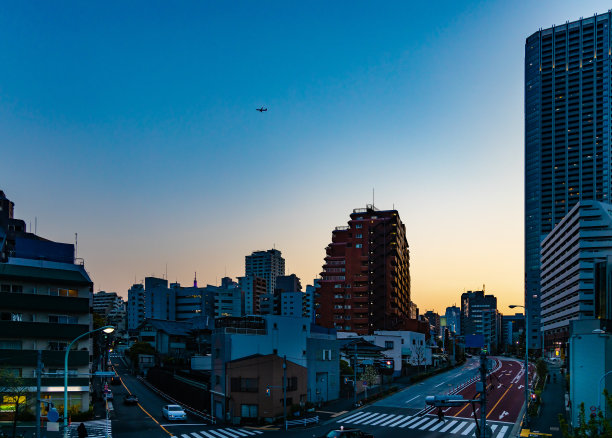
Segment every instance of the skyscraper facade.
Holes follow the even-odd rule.
[[[538,31],[527,38],[525,48],[525,303],[530,330],[529,339],[530,347],[541,348],[540,245],[546,236],[580,200],[593,200],[609,202],[611,198],[611,143],[610,139],[611,47],[610,23],[612,16],[608,13]]]
[[[410,290],[409,249],[404,226],[396,210],[379,211],[369,204],[366,208],[354,209],[347,226],[336,227],[332,234],[332,242],[327,246],[320,287],[315,293],[316,323],[325,327],[365,334],[372,334],[376,330],[402,330],[410,318]]]
[[[275,249],[271,249],[266,251],[255,251],[250,255],[245,257],[245,276],[254,276],[262,278],[266,281],[267,291],[268,294],[272,295],[276,287],[276,277],[285,275],[285,261],[281,254],[281,251]]]

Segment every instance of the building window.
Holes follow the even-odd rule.
[[[286,390],[289,391],[296,391],[298,388],[298,378],[296,377],[291,377],[287,379],[287,386]]]
[[[357,244],[356,243],[355,248],[362,248],[362,244]]]
[[[241,407],[241,417],[244,418],[257,418],[258,416],[258,405],[252,405],[242,404]]]
[[[5,321],[11,321],[18,322],[23,321],[23,315],[22,313],[8,312],[4,312],[0,313],[0,320]]]
[[[12,285],[12,292],[15,293],[21,293],[23,292],[23,288],[22,285]]]
[[[357,233],[356,238],[362,238],[363,237],[362,234],[358,234]]]
[[[231,392],[241,392],[258,393],[258,378],[244,378],[239,377],[235,378],[231,378]]]
[[[356,224],[356,229],[361,229],[363,227],[362,224]]]
[[[78,317],[63,315],[49,315],[49,323],[70,324],[78,324]]]
[[[0,340],[0,350],[8,349],[17,350],[21,350],[22,348],[22,341],[20,340]]]
[[[0,287],[0,291],[3,292],[11,292],[11,285],[9,284],[2,284]]]
[[[388,349],[393,349],[394,347],[394,342],[392,341],[385,341],[385,348]]]

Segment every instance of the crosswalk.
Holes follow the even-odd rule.
[[[451,417],[447,417],[444,421],[439,421],[437,416],[427,415],[420,416],[415,414],[415,416],[365,411],[361,411],[338,420],[337,423],[356,425],[364,425],[384,427],[403,428],[413,429],[427,431],[435,431],[441,433],[466,437],[476,437],[476,425],[474,421],[475,420]],[[510,433],[510,424],[487,422],[487,425],[491,427],[492,433],[491,438],[506,438]]]
[[[221,428],[217,429],[211,429],[203,430],[196,432],[184,433],[180,435],[175,435],[183,438],[238,438],[261,435],[264,432],[257,430],[252,430],[233,428]]]
[[[103,420],[97,420],[91,421],[84,422],[88,434],[88,438],[112,438],[111,421]],[[81,422],[74,422],[68,426],[69,430],[69,438],[78,438],[78,433],[77,429]]]

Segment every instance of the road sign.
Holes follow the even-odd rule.
[[[368,386],[368,382],[367,381],[363,381],[362,384],[365,388],[366,387]]]
[[[595,412],[597,411],[597,407],[595,406],[591,406],[590,408],[591,412]]]
[[[96,377],[113,377],[115,376],[115,372],[111,371],[97,371],[92,374]]]
[[[47,416],[47,420],[50,422],[57,422],[59,418],[59,414],[57,410],[54,408],[52,408],[48,411]]]

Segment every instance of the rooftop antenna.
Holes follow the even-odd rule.
[[[375,205],[375,190],[373,186],[372,191],[372,207],[376,206]]]
[[[75,233],[75,258],[77,258],[78,250],[78,233]]]
[[[168,279],[167,268],[167,262],[165,265],[165,277],[166,281]]]
[[[37,235],[37,217],[35,217],[35,233],[33,234]]]

